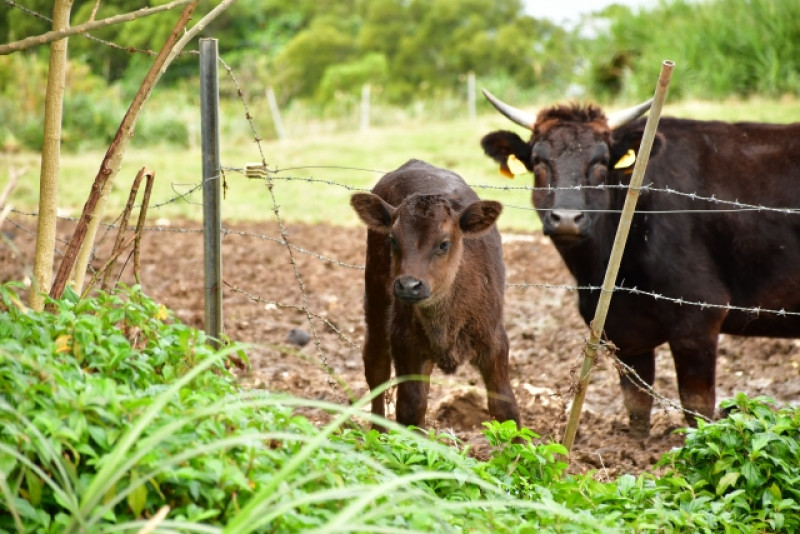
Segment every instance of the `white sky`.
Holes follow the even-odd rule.
[[[652,7],[658,4],[658,0],[523,0],[527,13],[540,18],[547,18],[556,23],[576,22],[580,15],[598,11],[609,5],[616,4],[626,5],[632,7]]]

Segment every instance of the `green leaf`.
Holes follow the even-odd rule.
[[[146,484],[141,484],[131,491],[127,497],[127,502],[135,517],[139,518],[146,505],[147,495],[147,491]],[[139,481],[139,476],[137,471],[134,470],[131,472],[130,483],[132,485]]]
[[[732,471],[725,474],[719,481],[716,490],[718,496],[725,492],[728,488],[736,483],[740,475],[740,473],[736,471]]]
[[[41,480],[34,472],[29,469],[25,469],[25,479],[28,490],[30,503],[35,507],[38,507],[41,502],[43,484]]]

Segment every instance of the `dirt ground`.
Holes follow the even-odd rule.
[[[242,378],[247,385],[340,403],[348,402],[348,389],[358,397],[367,392],[360,352],[364,334],[362,306],[365,228],[290,225],[286,228],[291,249],[280,242],[279,226],[274,223],[227,224],[223,245],[223,309],[225,334],[234,340],[249,343],[252,371]],[[545,438],[562,439],[573,384],[581,364],[583,343],[588,332],[578,313],[573,281],[548,239],[535,233],[504,235],[504,256],[507,268],[505,320],[511,344],[512,383],[521,409],[523,424]],[[573,473],[594,470],[600,479],[648,470],[666,450],[681,444],[683,437],[672,432],[685,423],[676,408],[655,404],[650,438],[642,440],[629,437],[615,367],[605,356],[594,369],[570,462]],[[141,280],[146,293],[171,308],[184,323],[203,328],[203,246],[199,223],[161,223],[160,229],[147,232],[143,239]],[[742,393],[769,396],[784,402],[800,401],[800,341],[757,338],[721,337],[718,364],[717,401]],[[443,431],[452,430],[480,457],[489,449],[481,433],[481,421],[488,419],[483,385],[476,370],[466,365],[451,377],[434,371],[428,411],[428,424]],[[35,219],[17,216],[2,226],[6,239],[0,240],[0,281],[22,280],[31,272]],[[658,349],[656,391],[664,397],[677,400],[673,365],[666,346]],[[299,349],[289,342],[293,328],[309,333],[312,340]],[[114,235],[108,235],[99,249],[96,267],[103,264]],[[74,225],[65,221],[59,224],[59,239],[68,239]],[[121,277],[129,283],[132,260]],[[313,314],[310,321],[303,308]]]

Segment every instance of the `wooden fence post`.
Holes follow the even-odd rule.
[[[361,132],[367,132],[370,128],[370,99],[371,89],[370,84],[365,84],[362,86],[361,103],[361,117],[360,128]]]
[[[280,110],[277,103],[275,93],[272,87],[267,87],[266,94],[267,98],[277,137],[281,140],[285,139],[285,132],[282,121]]]

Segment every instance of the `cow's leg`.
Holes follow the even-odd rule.
[[[433,361],[419,357],[419,352],[411,350],[407,351],[399,348],[394,351],[395,374],[399,378],[410,377],[399,383],[397,387],[396,414],[397,422],[402,424],[420,426],[424,425],[430,386],[430,376],[433,370]]]
[[[365,272],[365,290],[364,303],[366,332],[362,354],[366,380],[371,392],[391,378],[391,363],[390,346],[387,326],[391,299],[388,288],[390,261],[390,253],[385,235],[369,231],[367,241],[367,256]],[[374,415],[385,416],[385,391],[372,399],[372,411]],[[372,425],[376,428],[382,429],[381,425]]]
[[[488,409],[491,416],[498,421],[514,420],[519,428],[521,427],[519,409],[509,379],[508,343],[507,338],[504,334],[505,343],[490,358],[480,359],[476,364],[482,376],[486,389],[488,401]]]
[[[694,412],[713,420],[715,409],[715,377],[717,346],[717,334],[715,330],[711,335],[706,331],[701,334],[695,332],[670,342],[671,349],[676,370],[679,394],[682,406],[686,411],[685,416],[687,424],[691,426],[696,426],[696,416],[687,411]]]
[[[629,414],[629,424],[630,434],[635,437],[648,437],[650,429],[650,418],[652,403],[652,397],[636,377],[631,377],[629,371],[620,368],[620,383],[626,408]],[[641,380],[648,386],[652,386],[655,376],[655,352],[651,350],[634,356],[620,354],[619,359],[636,373]]]

